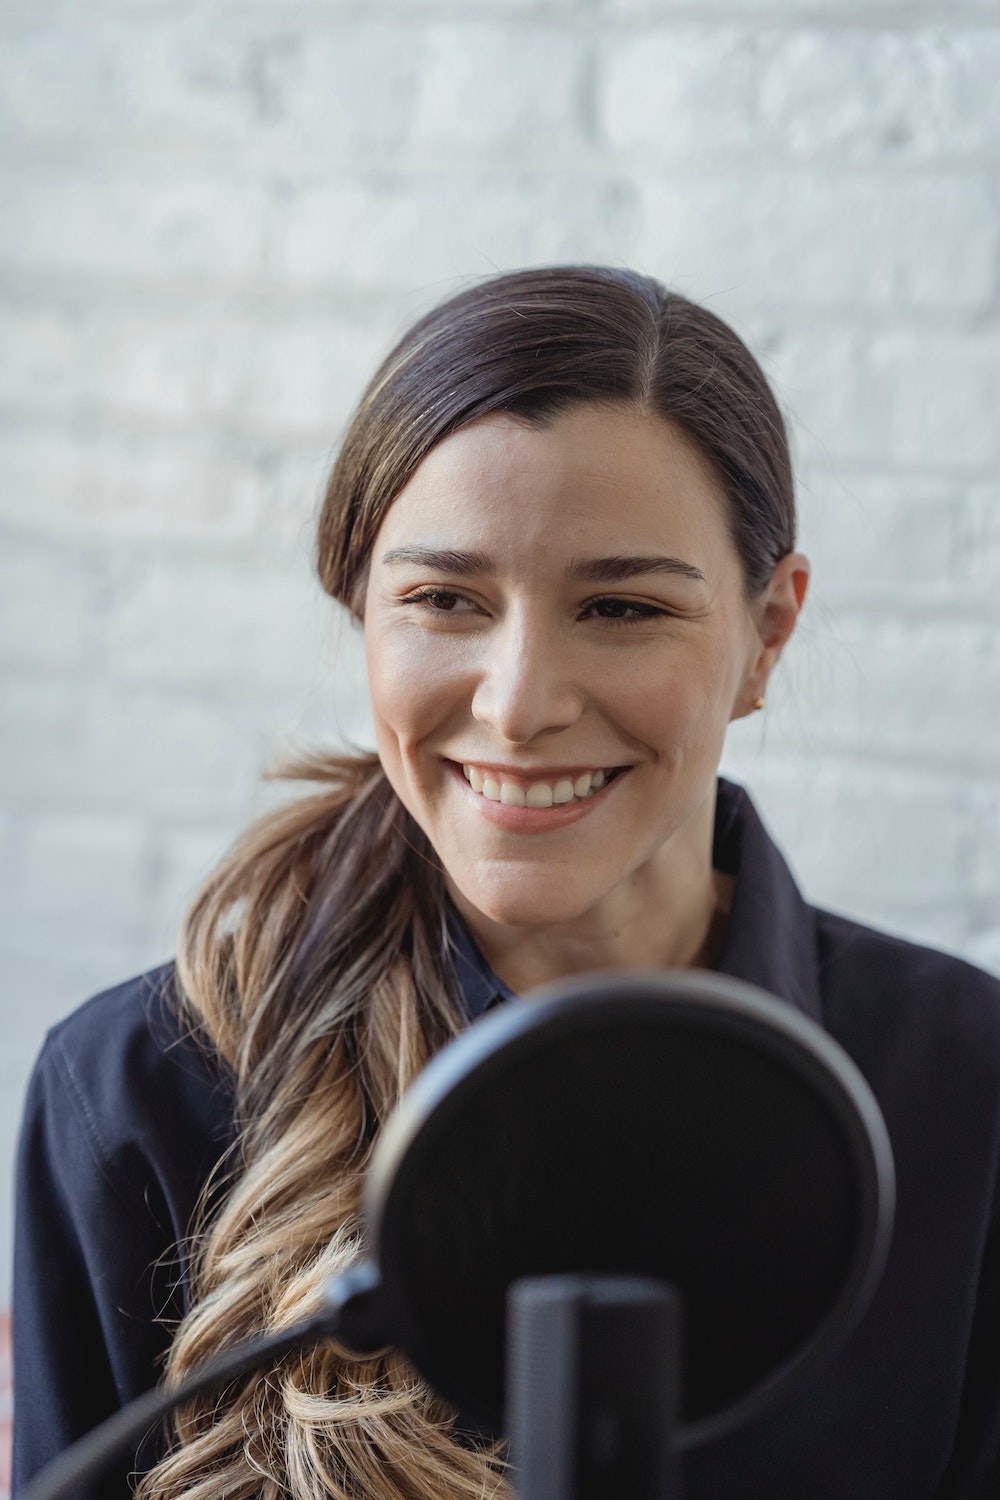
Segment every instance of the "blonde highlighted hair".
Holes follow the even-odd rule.
[[[172,1345],[167,1375],[173,1380],[213,1353],[259,1330],[277,1331],[314,1312],[324,1281],[360,1256],[360,1195],[368,1158],[379,1128],[428,1056],[462,1028],[467,1017],[445,977],[442,880],[422,837],[389,788],[375,757],[299,762],[289,774],[321,784],[311,795],[271,815],[251,830],[203,889],[187,921],[178,967],[178,981],[193,1020],[235,1076],[239,1151],[234,1183],[206,1229],[191,1283],[192,1307]],[[292,1357],[234,1390],[193,1403],[177,1417],[174,1450],[139,1486],[141,1497],[341,1497],[359,1500],[500,1495],[502,1465],[494,1452],[453,1438],[451,1416],[396,1355],[358,1361],[329,1344]]]

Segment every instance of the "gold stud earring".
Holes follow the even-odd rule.
[[[752,706],[754,711],[762,711],[765,707],[765,701],[764,697],[757,697],[754,701]]]

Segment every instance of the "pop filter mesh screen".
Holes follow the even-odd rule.
[[[506,1048],[451,1091],[418,1131],[397,1171],[383,1215],[380,1254],[387,1278],[398,1286],[407,1326],[406,1346],[421,1368],[464,1413],[498,1428],[503,1402],[505,1296],[509,1283],[522,1276],[580,1272],[636,1272],[671,1281],[683,1295],[685,1327],[684,1423],[690,1424],[723,1410],[765,1380],[809,1340],[842,1295],[855,1256],[861,1189],[843,1120],[802,1064],[748,1031],[634,1019],[627,1028],[579,1016],[572,1025]]]

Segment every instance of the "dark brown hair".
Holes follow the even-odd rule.
[[[435,444],[474,419],[499,410],[540,423],[572,405],[593,402],[640,406],[676,424],[690,437],[714,470],[727,502],[731,535],[742,560],[748,598],[754,598],[765,586],[777,561],[794,547],[795,517],[791,469],[784,421],[760,367],[737,335],[719,318],[651,278],[633,272],[592,267],[554,267],[502,275],[460,293],[422,317],[385,359],[360,401],[329,482],[318,534],[318,572],[327,591],[358,613],[367,564],[385,511]]]

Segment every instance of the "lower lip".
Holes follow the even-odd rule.
[[[540,833],[563,828],[584,818],[601,805],[611,791],[627,772],[623,768],[596,793],[584,799],[543,809],[513,806],[491,800],[472,790],[459,764],[447,762],[452,774],[459,783],[463,792],[471,799],[480,815],[498,827],[511,831]]]

